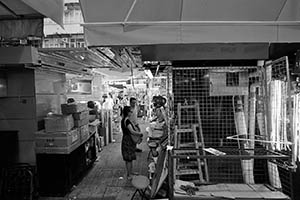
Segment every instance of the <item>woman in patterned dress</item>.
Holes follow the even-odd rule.
[[[127,173],[127,178],[130,179],[132,178],[132,167],[133,165],[131,161],[136,160],[136,156],[135,151],[136,145],[132,139],[131,134],[135,135],[142,136],[141,132],[135,130],[133,124],[129,119],[132,114],[132,112],[130,106],[125,106],[123,110],[123,117],[121,121],[121,126],[123,134],[121,146],[121,150],[123,159],[125,161]]]

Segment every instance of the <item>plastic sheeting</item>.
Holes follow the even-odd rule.
[[[300,7],[299,0],[199,0],[154,0],[150,1],[146,0],[105,0],[101,1],[95,0],[80,0],[82,8],[85,24],[83,25],[88,46],[133,45],[162,44],[181,44],[204,43],[216,43],[229,42],[233,43],[242,42],[292,42],[299,41],[300,27],[299,21],[300,17],[297,11]]]

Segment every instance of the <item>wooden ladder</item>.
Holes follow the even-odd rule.
[[[190,159],[190,162],[186,162],[182,163],[183,160],[187,161],[187,159],[175,159],[174,166],[174,174],[175,178],[182,176],[180,175],[198,174],[200,182],[209,182],[209,177],[208,173],[207,160],[199,157],[202,155],[206,156],[206,152],[204,150],[205,146],[204,141],[200,113],[199,106],[198,102],[193,105],[184,105],[184,106],[179,103],[177,108],[178,122],[178,126],[175,126],[175,132],[174,136],[175,140],[175,149],[182,149],[177,151],[177,155],[182,154],[187,156],[190,155],[196,155],[198,159]],[[184,110],[186,111],[191,110],[196,115],[192,117],[196,120],[185,123],[182,122],[182,112]],[[197,133],[197,127],[199,131],[199,139]],[[182,140],[186,138],[186,141]],[[193,113],[190,114],[193,115]]]

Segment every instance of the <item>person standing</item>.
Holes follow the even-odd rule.
[[[97,107],[96,108],[96,103],[93,101],[89,101],[88,100],[87,105],[89,112],[89,122],[93,122],[95,119],[99,119],[100,118]],[[95,135],[96,147],[99,153],[101,150],[101,145],[99,133],[100,133],[99,126],[97,126],[98,131],[97,131]]]
[[[132,113],[131,118],[130,116],[130,121],[132,122],[135,127],[135,129],[139,131],[140,132],[141,130],[138,123],[137,112],[138,114],[137,103],[137,99],[133,97],[131,97],[129,101],[130,106]],[[136,147],[135,151],[138,152],[142,152],[142,149],[141,149],[137,147]]]
[[[132,116],[132,111],[130,107],[129,106],[125,106],[123,110],[123,117],[121,121],[121,127],[123,134],[122,140],[121,147],[122,156],[126,166],[127,176],[128,179],[132,179],[133,174],[132,170],[133,166],[133,160],[136,160],[136,156],[135,152],[136,144],[133,140],[131,136],[131,135],[142,136],[141,132],[136,130],[133,123],[130,120],[131,114]]]

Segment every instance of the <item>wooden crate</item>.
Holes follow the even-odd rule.
[[[47,133],[58,132],[67,132],[71,130],[74,126],[74,121],[72,115],[52,115],[52,116],[44,118],[45,122],[45,130]]]
[[[89,117],[89,111],[87,110],[84,111],[72,114],[74,119],[75,120],[79,120],[84,119]]]
[[[75,104],[61,104],[61,106],[62,114],[66,115],[71,114],[73,114],[85,111],[86,109],[87,111],[87,105],[83,103],[79,103]]]
[[[35,139],[36,147],[66,147],[70,146],[74,143],[80,139],[80,137],[78,129],[73,129],[70,131],[66,132],[46,133],[45,130],[40,131],[35,133]]]

